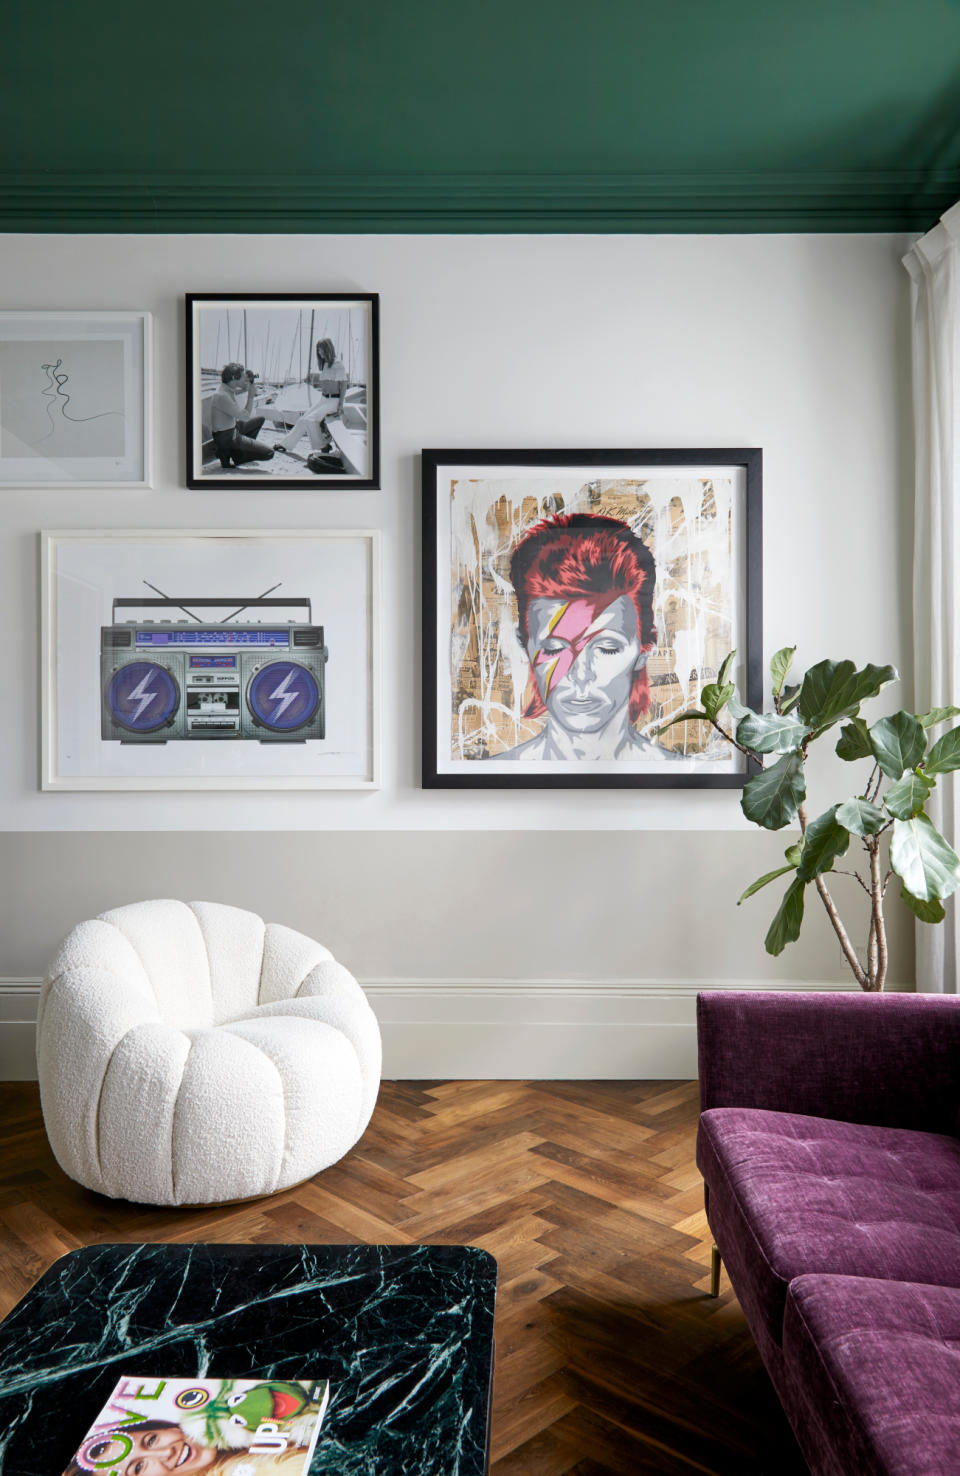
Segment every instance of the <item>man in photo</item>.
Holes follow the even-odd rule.
[[[221,466],[225,470],[254,461],[272,459],[275,453],[273,447],[257,439],[266,417],[252,415],[255,393],[255,374],[237,361],[225,364],[221,371],[221,385],[213,395],[209,409],[212,434]]]

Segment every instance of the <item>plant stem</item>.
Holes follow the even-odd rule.
[[[883,906],[883,895],[885,884],[881,877],[880,860],[880,838],[876,836],[872,839],[871,852],[872,934],[875,939],[877,958],[875,971],[871,969],[871,989],[878,992],[883,990],[887,969],[887,947]]]
[[[875,922],[872,907],[868,934],[867,957],[867,969],[868,985],[872,993],[877,967],[877,938]]]
[[[709,723],[724,739],[748,758],[755,760],[763,769],[763,762],[762,757],[750,749],[739,743],[735,737],[724,729],[715,718],[710,718],[706,712],[691,713],[688,720],[695,720]],[[657,730],[657,734],[661,733],[676,723],[679,719],[673,719],[669,722],[664,724]]]
[[[704,718],[711,723],[711,724],[722,737],[747,757],[758,761],[761,767],[763,767],[762,758],[753,751],[747,748],[737,741],[737,739],[729,733],[714,719],[707,718],[704,713]]]
[[[864,881],[859,872],[847,870],[842,868],[834,867],[833,870],[834,874],[849,876],[855,880],[868,896],[872,895],[870,889]]]
[[[859,962],[855,950],[845,929],[836,907],[830,895],[822,874],[816,878],[816,886],[832,923],[845,957],[858,983],[863,990],[870,991],[872,987],[869,978]]]
[[[863,990],[869,991],[872,986],[867,974],[862,967],[827,887],[822,873],[816,877],[815,884],[841,946],[842,951],[858,983]],[[807,820],[805,805],[801,804],[797,809],[802,833],[806,834]]]

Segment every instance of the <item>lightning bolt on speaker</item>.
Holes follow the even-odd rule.
[[[156,742],[182,736],[181,697],[183,686],[182,660],[160,661],[132,658],[116,651],[102,654],[101,667],[102,681],[101,736],[126,742]]]
[[[260,659],[245,654],[244,665],[246,677],[244,727],[246,736],[298,741],[308,738],[323,738],[325,734],[324,649],[313,652],[304,652],[291,659]]]

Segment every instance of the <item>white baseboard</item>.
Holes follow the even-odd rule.
[[[37,1005],[41,981],[36,979],[7,979],[0,979],[0,1081],[36,1080],[35,1038]]]
[[[473,979],[449,980],[373,979],[360,980],[380,1022],[384,1050],[383,1079],[693,1079],[697,1073],[695,1010],[696,993],[707,988],[845,991],[856,987],[845,982],[697,980],[549,981]],[[40,979],[0,979],[0,1081],[36,1079],[34,1040]]]

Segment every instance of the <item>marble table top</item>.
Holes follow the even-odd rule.
[[[331,1395],[310,1472],[350,1476],[481,1476],[486,1469],[487,1427],[492,1365],[496,1262],[480,1248],[452,1246],[139,1244],[94,1246],[71,1252],[55,1263],[0,1325],[0,1469],[8,1476],[59,1476],[121,1375],[329,1378]]]

